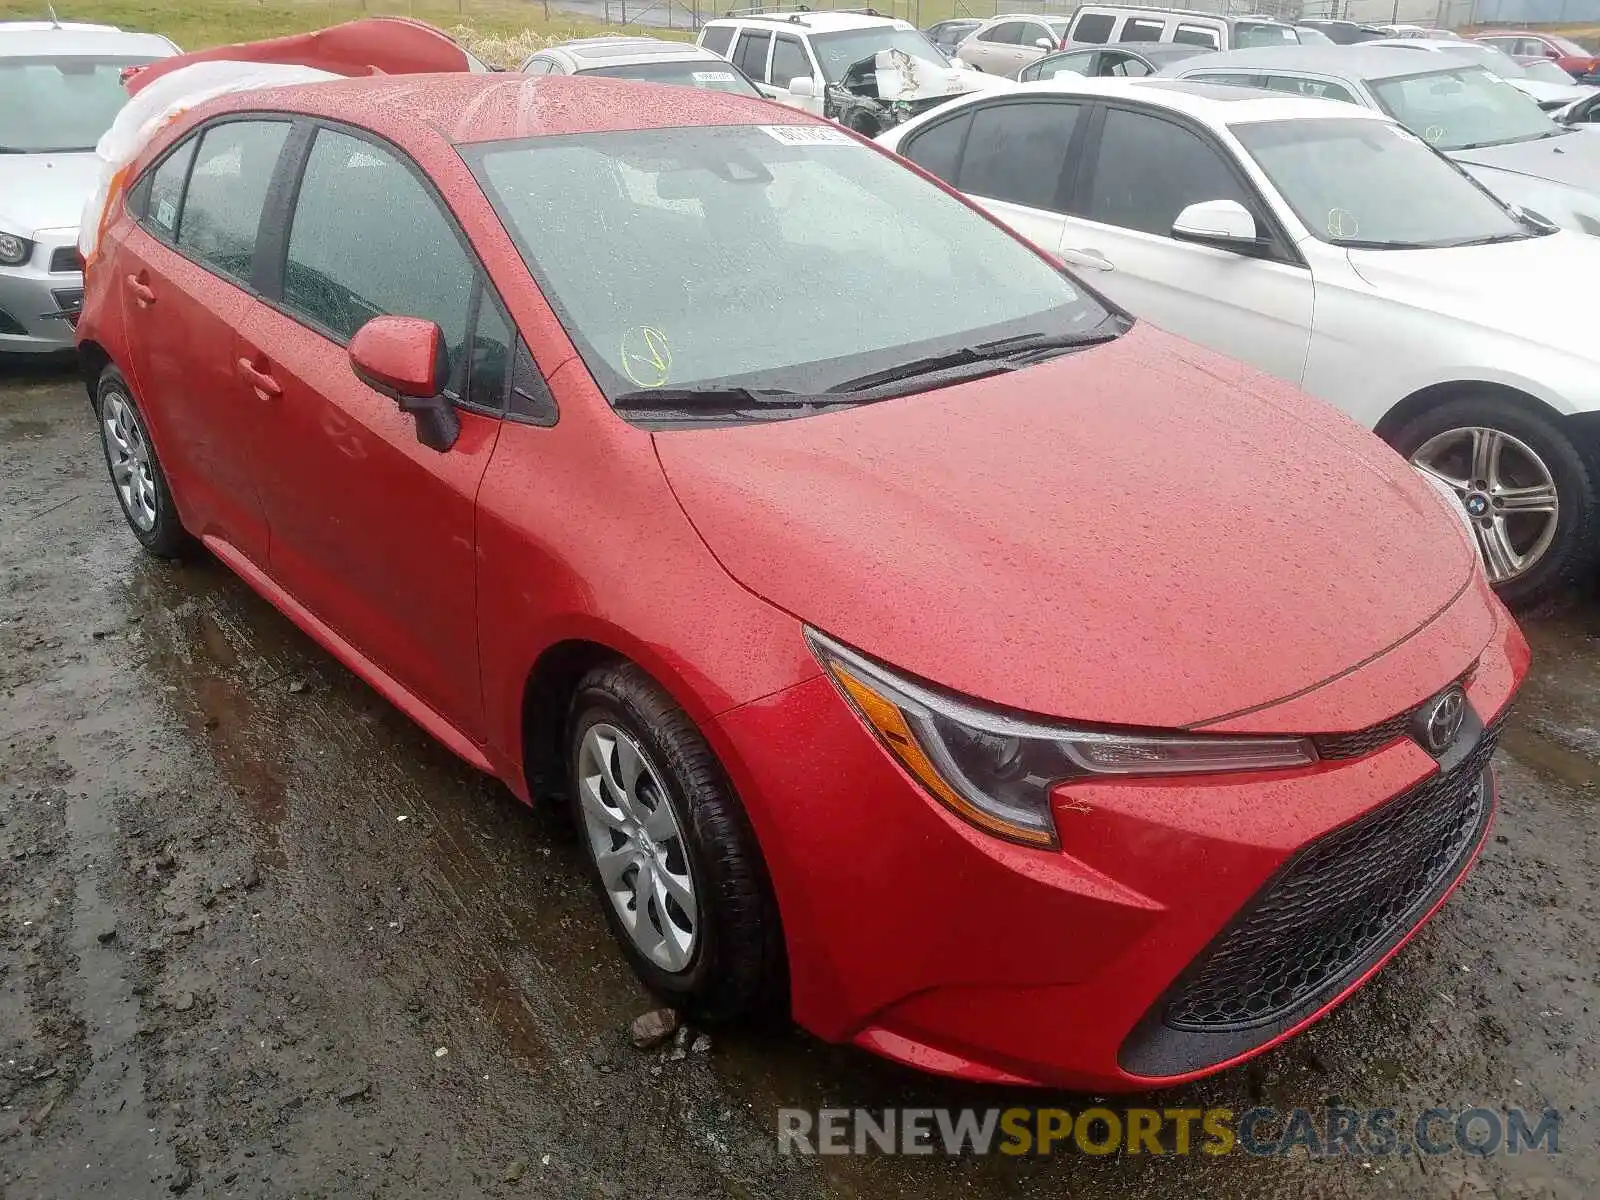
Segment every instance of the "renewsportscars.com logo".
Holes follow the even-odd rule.
[[[1112,1108],[1096,1106],[1079,1110],[1022,1107],[981,1109],[922,1108],[778,1110],[778,1149],[781,1154],[863,1155],[867,1154],[1048,1156],[1055,1153],[1182,1155],[1194,1154],[1275,1156],[1302,1153],[1314,1158],[1355,1157],[1372,1159],[1418,1152],[1425,1155],[1559,1153],[1560,1114],[1557,1109],[1431,1108],[1405,1119],[1391,1108],[1360,1109],[1331,1106],[1321,1110],[1254,1108],[1239,1113],[1223,1108]]]

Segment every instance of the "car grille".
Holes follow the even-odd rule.
[[[1273,1022],[1366,961],[1381,947],[1396,941],[1415,925],[1423,909],[1461,869],[1486,826],[1492,801],[1485,774],[1497,740],[1497,729],[1488,729],[1461,762],[1427,780],[1371,814],[1324,837],[1291,860],[1201,958],[1169,998],[1163,1018],[1168,1028],[1191,1031],[1236,1030]]]
[[[1312,739],[1320,757],[1327,759],[1342,759],[1362,757],[1406,735],[1414,713],[1404,712],[1385,721],[1352,733],[1324,735],[1316,735]]]
[[[76,246],[63,246],[55,249],[51,257],[49,269],[51,273],[76,273],[82,271],[82,260]]]
[[[60,312],[66,315],[67,324],[75,328],[83,307],[84,289],[80,288],[71,289],[56,289],[52,291],[52,296]]]

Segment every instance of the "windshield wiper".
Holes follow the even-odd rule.
[[[856,402],[848,399],[799,393],[780,388],[764,389],[741,386],[710,386],[701,388],[666,388],[644,389],[622,393],[611,398],[612,406],[619,412],[658,414],[671,413],[692,419],[747,415],[766,417],[788,413],[809,413]]]
[[[1342,248],[1385,250],[1437,248],[1437,246],[1426,243],[1398,240],[1370,240],[1342,238],[1338,239],[1330,239],[1331,243]]]
[[[1456,248],[1507,243],[1528,239],[1537,235],[1531,231],[1506,233],[1486,235],[1481,237],[1461,240],[1442,244],[1442,248]]]
[[[1122,332],[1099,332],[1101,325],[1093,331],[1076,335],[1029,334],[994,340],[915,360],[846,380],[829,388],[828,393],[844,393],[857,396],[918,378],[949,375],[947,382],[957,382],[1005,372],[1029,365],[1037,356],[1078,349],[1111,340]]]

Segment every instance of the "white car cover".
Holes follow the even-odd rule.
[[[79,234],[79,249],[87,262],[97,249],[104,211],[118,174],[134,161],[154,134],[183,112],[213,97],[233,92],[336,80],[344,77],[304,66],[236,61],[204,61],[173,71],[153,82],[128,101],[96,145],[96,153],[101,161],[97,184],[84,208]]]

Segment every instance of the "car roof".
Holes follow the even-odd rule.
[[[803,10],[794,12],[739,14],[706,22],[704,26],[750,23],[769,25],[798,26],[808,33],[822,33],[886,27],[910,27],[909,23],[897,18],[882,15],[846,12]]]
[[[624,65],[662,61],[727,61],[698,45],[655,38],[613,35],[574,40],[548,47],[546,51],[561,51],[581,69],[585,66]]]
[[[1211,54],[1170,69],[1181,76],[1193,71],[1234,68],[1301,70],[1337,78],[1369,80],[1424,74],[1434,71],[1458,70],[1479,64],[1461,59],[1449,60],[1422,55],[1403,48],[1391,47],[1370,48],[1365,44],[1348,46],[1297,45],[1250,48]]]
[[[1125,52],[1154,61],[1165,59],[1179,60],[1202,54],[1214,53],[1208,47],[1182,43],[1160,42],[1109,43],[1105,44],[1072,42],[1056,54],[1102,50]],[[1046,57],[1056,57],[1054,53]]]
[[[777,107],[766,100],[701,89],[590,75],[532,76],[516,72],[452,73],[372,76],[235,93],[213,99],[190,111],[195,121],[230,111],[275,111],[315,116],[361,126],[408,148],[436,138],[455,145],[524,138],[689,126],[739,125],[835,125],[797,109]]]
[[[52,25],[32,22],[0,23],[0,57],[26,57],[59,55],[168,57],[178,53],[178,48],[166,38],[155,34],[122,31],[113,26]]]
[[[1047,23],[1053,22],[1063,24],[1069,23],[1071,19],[1071,14],[1028,12],[1012,12],[999,14],[991,18],[986,19],[981,23],[986,25],[1004,21],[1019,20],[1034,20]]]
[[[1187,18],[1204,18],[1227,23],[1245,21],[1290,26],[1291,22],[1276,16],[1258,13],[1238,14],[1221,13],[1189,8],[1123,3],[1085,3],[1080,6],[1080,10],[1111,10],[1117,12],[1145,12]]]
[[[1347,103],[1260,89],[1172,79],[1060,76],[1053,79],[1018,84],[1018,91],[1129,98],[1154,106],[1189,115],[1214,125],[1277,120],[1340,117],[1387,120],[1378,112]]]

